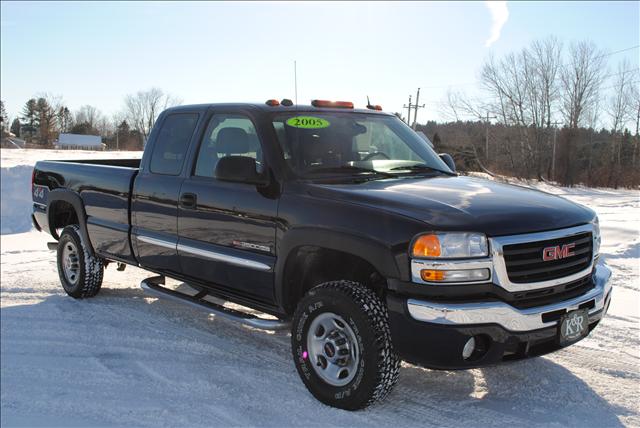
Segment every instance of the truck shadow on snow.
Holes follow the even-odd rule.
[[[138,288],[112,289],[105,287],[97,298],[78,301],[62,295],[54,295],[37,304],[2,308],[3,372],[10,373],[17,366],[16,373],[29,370],[28,361],[11,355],[11,349],[30,338],[30,353],[35,343],[43,355],[69,355],[82,348],[83,360],[98,362],[105,375],[121,379],[104,389],[97,383],[91,394],[107,394],[110,400],[117,400],[118,389],[152,391],[160,381],[164,393],[147,397],[161,408],[166,397],[173,397],[187,387],[189,396],[212,396],[212,401],[203,400],[199,411],[216,413],[223,407],[228,415],[235,407],[242,416],[228,421],[243,424],[254,424],[280,417],[294,426],[307,420],[307,412],[325,416],[324,422],[332,421],[358,425],[417,425],[458,426],[468,422],[472,426],[511,423],[556,424],[576,426],[622,426],[617,416],[629,414],[629,410],[608,403],[574,373],[546,358],[539,358],[482,369],[462,371],[436,371],[403,364],[397,387],[383,403],[360,412],[345,412],[325,406],[313,399],[299,380],[291,361],[288,335],[284,333],[273,334],[240,326],[231,322],[208,317],[205,313],[173,302],[149,299]],[[23,319],[40,320],[45,328],[21,329]],[[54,368],[48,376],[68,376],[69,372],[58,373]],[[84,392],[78,391],[78,405],[82,406]],[[292,413],[289,403],[302,407]],[[262,403],[283,403],[279,406],[258,404]],[[91,326],[80,321],[91,319]]]

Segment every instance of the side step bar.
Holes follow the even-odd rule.
[[[185,303],[229,320],[238,322],[251,327],[264,330],[279,331],[288,330],[291,325],[288,321],[278,319],[272,320],[264,319],[214,303],[204,300],[209,293],[205,291],[200,291],[196,295],[192,296],[167,288],[163,286],[165,279],[162,275],[144,279],[140,284],[142,289],[147,293],[156,297],[163,298],[178,302]]]

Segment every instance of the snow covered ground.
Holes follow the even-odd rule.
[[[576,345],[548,356],[484,369],[464,371],[432,371],[404,364],[398,386],[385,402],[362,412],[347,412],[326,407],[308,395],[291,362],[288,335],[268,333],[243,327],[178,304],[146,297],[137,285],[149,274],[129,266],[124,273],[109,267],[101,293],[94,299],[77,301],[65,296],[57,277],[54,252],[46,249],[47,235],[33,231],[25,220],[30,212],[29,184],[32,165],[36,159],[92,156],[96,153],[2,150],[2,223],[0,275],[1,323],[1,426],[316,426],[567,426],[640,426],[640,195],[638,191],[555,187],[545,184],[535,186],[594,208],[599,214],[603,232],[603,255],[613,269],[614,293],[610,313],[592,335]],[[130,157],[131,153],[115,154],[111,152],[98,155]]]

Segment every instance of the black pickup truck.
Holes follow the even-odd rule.
[[[37,162],[33,175],[33,221],[36,228],[50,233],[56,241],[59,276],[66,293],[75,298],[94,297],[100,290],[104,268],[110,263],[139,266],[156,274],[141,284],[148,292],[184,302],[261,329],[290,329],[293,361],[304,384],[314,396],[326,404],[347,409],[359,409],[385,397],[397,381],[401,360],[436,369],[464,369],[544,354],[572,344],[588,335],[606,313],[611,297],[610,271],[599,257],[600,231],[594,211],[545,192],[456,174],[451,156],[436,154],[430,145],[396,117],[375,106],[355,110],[352,103],[314,100],[310,106],[293,105],[289,100],[270,100],[263,104],[218,104],[183,106],[166,110],[159,116],[140,160],[47,161]],[[177,288],[165,285],[165,276],[184,282]]]

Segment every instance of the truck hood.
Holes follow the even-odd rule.
[[[449,230],[482,232],[489,236],[509,235],[558,229],[587,223],[593,220],[595,214],[592,210],[557,196],[528,188],[481,179],[461,176],[448,177],[379,180],[356,184],[312,184],[309,190],[313,196],[343,201],[385,210],[425,222],[430,230]]]

